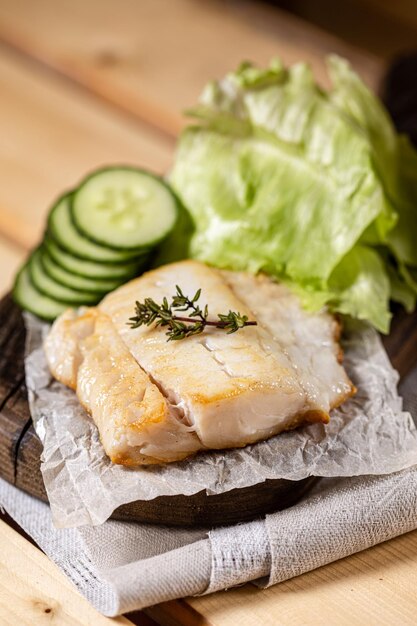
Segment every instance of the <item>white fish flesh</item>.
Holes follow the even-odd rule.
[[[98,307],[66,312],[56,320],[45,343],[46,354],[52,374],[59,380],[72,388],[97,425],[104,448],[113,462],[130,465],[170,462],[183,459],[202,449],[219,449],[244,446],[308,422],[328,422],[330,410],[339,405],[355,391],[341,363],[338,321],[326,312],[311,314],[302,309],[297,298],[284,286],[262,275],[216,270],[196,261],[184,261],[161,267],[129,282],[105,297]],[[177,341],[167,341],[166,329],[146,326],[133,329],[127,323],[134,313],[135,301],[150,297],[160,303],[165,296],[170,301],[177,284],[190,297],[201,287],[200,306],[208,305],[210,319],[217,319],[217,314],[237,311],[256,321],[258,326],[248,326],[233,334],[211,327],[200,334]]]

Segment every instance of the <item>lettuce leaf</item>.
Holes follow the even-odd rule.
[[[354,318],[369,320],[381,332],[388,333],[391,316],[388,308],[390,296],[390,281],[385,269],[383,261],[377,251],[365,246],[357,245],[347,254],[339,265],[334,270],[329,280],[328,285],[332,295],[328,302],[330,309],[341,313],[348,314]]]
[[[388,265],[387,269],[390,282],[390,296],[393,301],[402,304],[405,309],[408,313],[412,312],[416,306],[417,292],[414,285],[404,279],[403,275],[397,271],[393,265]],[[407,276],[409,279],[410,276],[407,271]]]
[[[397,208],[399,217],[398,222],[388,237],[388,245],[401,263],[417,267],[417,153],[407,137],[401,136],[398,141],[399,145],[399,165],[400,167],[398,189],[398,201]]]
[[[190,255],[219,267],[255,272],[264,271],[288,283],[309,307],[318,308],[326,303],[333,310],[371,321],[378,328],[386,333],[389,325],[389,298],[392,293],[410,309],[412,294],[409,283],[389,266],[389,255],[379,253],[386,246],[402,265],[417,264],[417,252],[411,238],[416,234],[417,156],[413,148],[398,137],[384,108],[343,59],[333,56],[327,61],[333,88],[327,93],[316,84],[310,68],[304,63],[287,68],[275,59],[266,70],[246,63],[220,81],[208,83],[198,105],[188,112],[197,121],[182,133],[170,181],[193,218],[195,230],[190,243]]]
[[[336,267],[332,273],[327,284],[327,290],[322,291],[290,282],[288,286],[294,290],[300,298],[304,307],[313,312],[320,310],[325,303],[331,311],[350,315],[355,318],[368,320],[379,330],[384,333],[388,332],[391,315],[388,309],[391,288],[390,279],[386,271],[383,260],[377,251],[369,247],[359,244],[354,246]]]

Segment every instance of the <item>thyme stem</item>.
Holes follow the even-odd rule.
[[[201,309],[197,303],[201,294],[201,289],[198,290],[192,299],[184,295],[181,289],[177,284],[176,293],[169,304],[167,298],[164,298],[162,304],[158,304],[151,298],[147,298],[142,302],[136,301],[135,314],[127,323],[133,328],[137,328],[143,325],[151,326],[154,322],[156,326],[167,326],[168,341],[183,339],[190,336],[202,333],[207,326],[215,327],[221,329],[226,330],[228,334],[233,333],[246,326],[255,326],[258,322],[248,320],[247,316],[229,310],[228,314],[218,314],[218,321],[208,320],[208,305]],[[188,316],[177,315],[178,312],[189,312]]]
[[[227,327],[227,322],[216,321],[204,320],[202,323],[207,326],[211,326],[223,329]],[[194,318],[186,317],[173,316],[172,319],[175,320],[194,323],[195,319]],[[256,321],[246,321],[244,325],[245,326],[254,326],[258,325]]]

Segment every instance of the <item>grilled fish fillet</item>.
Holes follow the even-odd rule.
[[[76,391],[80,401],[96,422],[104,448],[113,462],[128,465],[137,465],[181,460],[201,449],[219,449],[244,446],[307,422],[328,422],[330,410],[354,393],[354,388],[343,369],[338,341],[339,327],[335,319],[325,312],[312,315],[302,309],[296,297],[284,286],[262,276],[216,270],[196,261],[185,261],[161,267],[127,283],[110,294],[95,308],[67,311],[56,320],[45,343],[46,354],[52,375]],[[246,327],[231,335],[212,327],[200,334],[178,341],[168,343],[164,328],[144,327],[133,329],[127,323],[134,312],[135,301],[150,297],[159,302],[165,297],[170,299],[177,284],[191,296],[201,287],[200,307],[207,305],[214,320],[219,312],[237,311],[258,322],[257,326]]]

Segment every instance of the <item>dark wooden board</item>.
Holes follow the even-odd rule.
[[[23,354],[25,334],[20,315],[17,317],[16,307],[7,295],[0,303],[0,412],[1,416],[0,423],[0,475],[10,482],[14,482],[17,470],[16,459],[22,433],[30,426],[30,416],[26,408],[16,406],[15,398],[25,393],[24,386]]]
[[[25,332],[23,320],[20,310],[8,294],[0,303],[0,476],[21,489],[45,501],[47,498],[40,469],[40,457],[42,450],[42,445],[34,430],[30,416],[24,379],[24,346]],[[313,483],[314,479],[296,482],[280,480],[270,480],[258,485],[244,489],[236,489],[224,494],[207,496],[204,491],[192,496],[182,496],[160,497],[150,501],[138,501],[121,507],[115,511],[114,517],[118,519],[185,526],[228,524],[240,521],[246,521],[271,511],[289,506],[297,501]]]
[[[0,301],[0,477],[46,502],[47,498],[40,469],[41,443],[34,430],[30,416],[24,379],[24,364],[23,360],[25,332],[23,320],[20,310],[8,295]],[[190,496],[160,497],[150,501],[138,501],[121,507],[115,511],[114,517],[123,520],[182,525],[206,525],[225,524],[249,520],[270,511],[286,507],[296,502],[310,487],[314,478],[299,482],[283,481],[270,481],[245,489],[239,489],[215,496],[208,496],[203,492]],[[403,378],[417,361],[417,314],[410,316],[399,310],[395,316],[391,334],[383,340],[394,364]]]
[[[23,320],[20,310],[8,295],[0,301],[0,477],[46,502],[47,498],[40,469],[41,443],[34,430],[30,416],[24,379],[24,346],[25,332]],[[257,516],[292,505],[311,487],[314,478],[298,482],[273,480],[244,489],[237,489],[224,494],[207,496],[204,491],[192,496],[160,497],[150,501],[138,501],[119,508],[113,516],[118,519],[185,526],[202,524],[207,525],[226,524],[253,519]],[[394,364],[403,378],[417,361],[417,314],[408,315],[401,311],[395,314],[391,334],[383,340]]]

